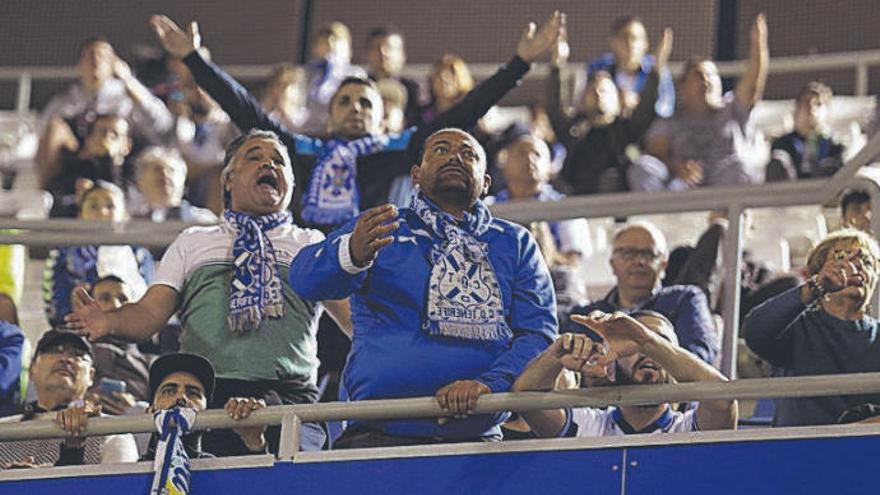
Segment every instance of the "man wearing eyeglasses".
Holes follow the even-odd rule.
[[[878,258],[880,254],[876,240],[866,233],[853,229],[845,229],[828,235],[808,254],[806,270],[809,276],[807,283],[776,296],[753,309],[745,319],[742,330],[747,344],[756,354],[777,368],[783,376],[795,376],[849,373],[880,372],[880,342],[878,321],[867,313],[878,278]],[[844,411],[869,403],[880,404],[880,394],[824,397],[777,399],[773,426],[795,426],[835,424]]]
[[[627,314],[642,310],[651,310],[662,314],[673,323],[681,347],[689,351],[707,363],[714,364],[720,345],[714,321],[704,293],[695,286],[675,286],[661,287],[660,282],[667,264],[668,254],[665,238],[657,227],[647,222],[626,224],[613,235],[613,249],[610,263],[618,284],[602,299],[588,305],[574,308],[572,314],[587,315],[596,310],[608,313],[619,311]],[[584,328],[574,324],[568,331],[584,334]]]
[[[137,462],[137,447],[131,434],[88,437],[80,436],[87,428],[89,418],[100,415],[100,407],[84,400],[86,392],[91,385],[95,374],[91,346],[85,338],[73,332],[49,330],[38,341],[29,372],[30,380],[36,391],[37,400],[26,404],[23,414],[1,419],[0,423],[12,423],[34,420],[53,419],[59,428],[67,431],[67,437],[63,441],[54,439],[7,442],[0,443],[0,457],[4,468],[25,468],[51,464],[56,466],[101,463]]]

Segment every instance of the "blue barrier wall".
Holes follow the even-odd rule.
[[[684,493],[717,494],[850,494],[876,492],[880,477],[875,467],[880,447],[880,436],[736,442],[726,443],[551,451],[542,451],[303,463],[279,463],[270,467],[194,471],[192,483],[194,494],[263,494],[332,495],[417,493],[421,495],[480,494],[531,495],[544,493],[565,494],[569,493],[679,495]],[[151,477],[149,473],[84,477],[7,481],[0,483],[0,494],[147,494]]]

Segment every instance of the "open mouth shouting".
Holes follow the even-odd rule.
[[[265,192],[276,193],[280,194],[280,180],[274,171],[270,170],[266,170],[261,173],[256,182],[258,187]]]

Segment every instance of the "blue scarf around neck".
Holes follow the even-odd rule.
[[[413,195],[411,209],[425,224],[430,232],[433,241],[430,252],[431,271],[427,295],[426,309],[422,329],[430,335],[480,341],[506,341],[514,336],[506,321],[501,291],[493,268],[489,260],[487,245],[477,239],[491,228],[493,218],[489,210],[481,201],[477,201],[472,212],[466,212],[463,220],[459,221],[433,203],[416,189]]]
[[[231,283],[228,321],[230,330],[235,333],[243,334],[257,329],[265,316],[272,318],[279,318],[283,316],[283,299],[281,279],[278,274],[275,250],[267,234],[276,227],[291,223],[291,214],[286,211],[260,216],[254,216],[226,209],[223,216],[235,233],[233,252],[234,273]]]
[[[325,142],[315,164],[303,202],[302,218],[314,224],[332,226],[344,223],[358,215],[359,211],[359,193],[356,182],[357,169],[356,162],[360,156],[372,154],[381,151],[387,147],[390,141],[389,137],[368,135],[351,141],[340,139],[332,139]]]

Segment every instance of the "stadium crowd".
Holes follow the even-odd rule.
[[[236,420],[269,405],[434,396],[446,415],[437,419],[303,424],[300,449],[315,450],[566,436],[593,436],[736,429],[740,412],[736,401],[474,415],[479,396],[490,393],[602,386],[728,380],[718,369],[723,331],[718,304],[723,285],[721,250],[729,221],[716,211],[696,245],[670,248],[661,229],[645,221],[622,222],[612,237],[609,262],[616,282],[604,296],[590,300],[582,274],[595,249],[586,219],[520,225],[494,217],[488,206],[509,201],[558,201],[570,195],[691,189],[830,176],[843,165],[845,148],[828,127],[831,87],[809,80],[797,96],[792,131],[772,140],[769,162],[756,169],[748,144],[756,139],[750,116],[763,95],[769,58],[767,18],[758,14],[750,29],[747,69],[727,95],[712,59],[691,58],[676,81],[667,66],[674,49],[673,32],[666,28],[651,52],[644,23],[636,16],[620,17],[611,27],[609,52],[586,65],[586,87],[572,92],[572,78],[585,68],[570,64],[566,15],[557,11],[541,24],[527,25],[506,64],[478,84],[459,55],[442,54],[424,83],[402,75],[407,59],[404,32],[387,25],[369,30],[365,69],[352,64],[352,34],[337,21],[315,32],[308,64],[277,66],[258,97],[213,63],[196,21],[182,27],[165,15],[148,21],[165,52],[160,73],[145,84],[104,37],[87,37],[79,48],[78,81],[52,99],[41,114],[37,165],[39,184],[54,197],[50,217],[95,222],[182,220],[193,224],[162,252],[126,245],[59,246],[49,252],[42,293],[50,327],[30,351],[17,317],[23,283],[19,246],[0,246],[0,407],[3,423],[27,421],[48,413],[69,434],[66,439],[0,445],[4,468],[133,461],[156,457],[157,436],[81,437],[90,416],[156,413],[180,407],[224,409]],[[878,323],[867,311],[880,271],[880,250],[869,232],[871,198],[863,191],[850,191],[841,199],[841,230],[828,235],[811,250],[803,271],[778,272],[748,255],[742,261],[743,334],[748,347],[779,376],[880,371]],[[880,395],[778,400],[772,425],[814,425],[866,420]],[[183,445],[191,458],[278,452],[281,427],[244,427],[184,435]],[[541,59],[551,62],[543,102],[532,107],[531,118],[491,132],[482,119]]]

